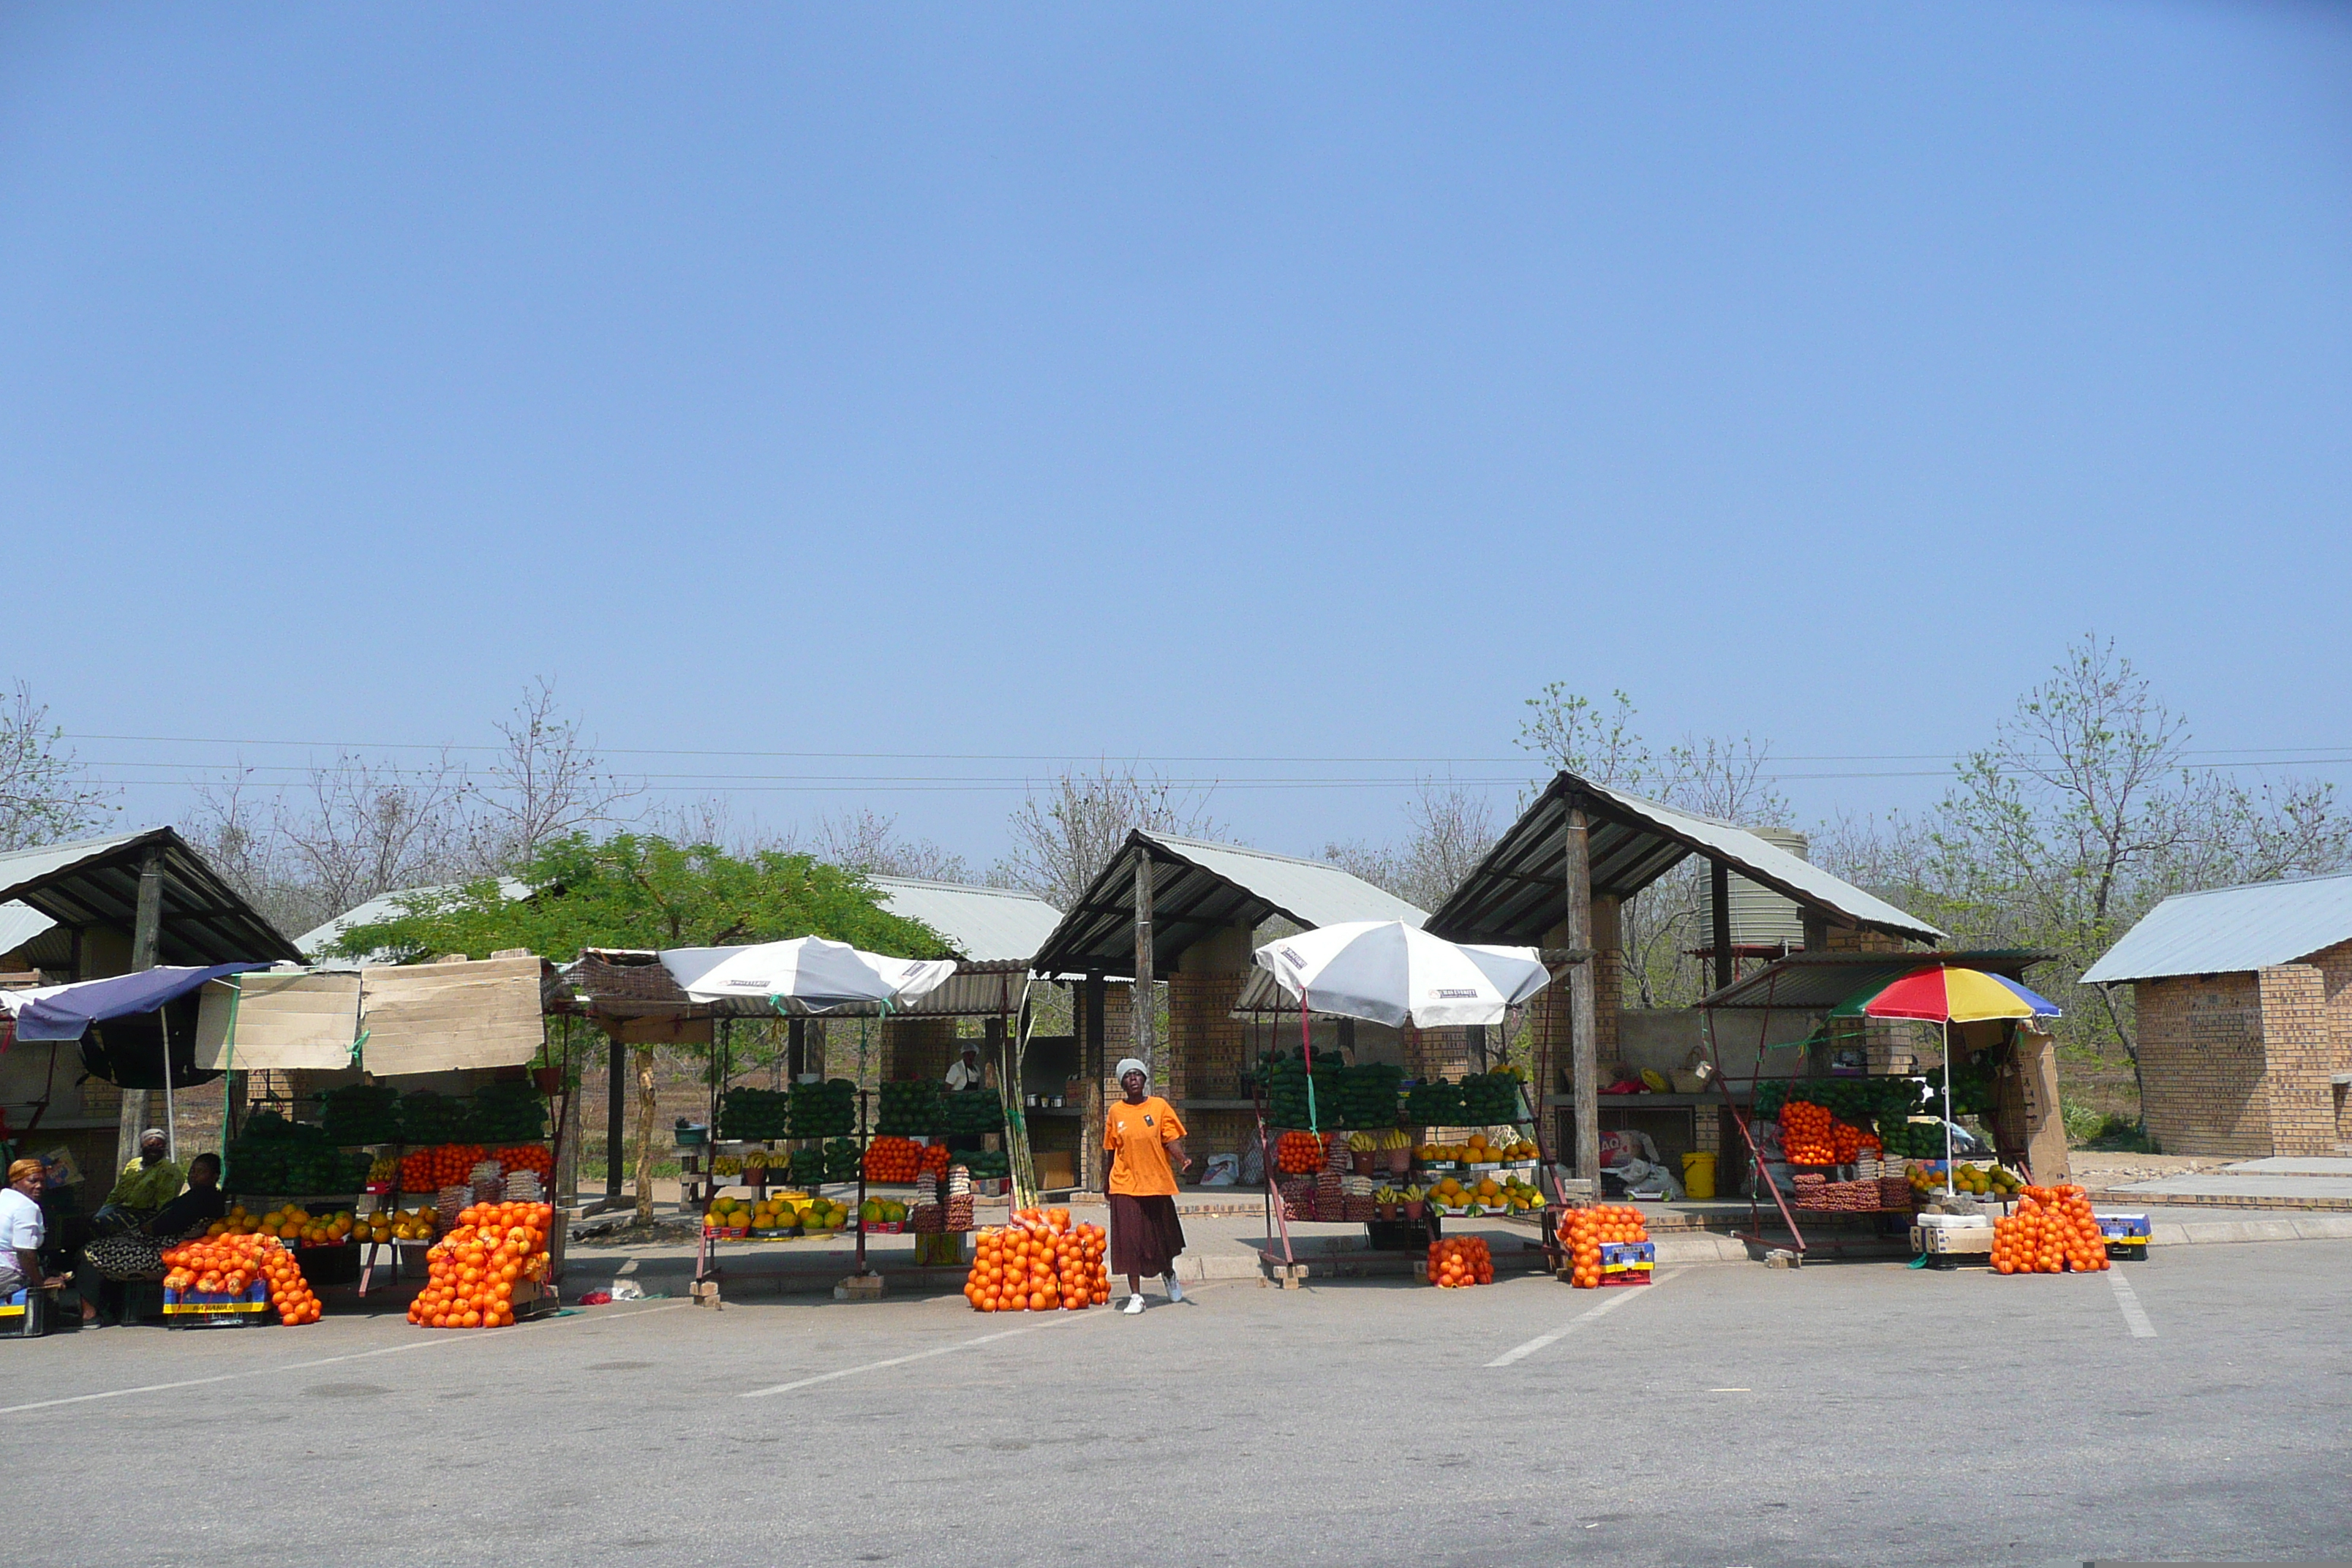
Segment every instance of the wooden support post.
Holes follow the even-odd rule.
[[[805,1016],[793,1016],[787,1019],[787,1069],[788,1086],[798,1083],[802,1075],[807,1071],[806,1021]]]
[[[617,1024],[608,1031],[609,1047],[606,1131],[607,1144],[605,1193],[608,1202],[616,1204],[623,1193],[627,1090],[625,1053]]]
[[[1735,973],[1730,911],[1729,874],[1727,864],[1718,859],[1711,862],[1712,922],[1711,941],[1713,951],[1714,987],[1718,990],[1727,987],[1733,983]]]
[[[1139,844],[1135,847],[1137,855],[1134,885],[1135,921],[1135,975],[1130,1005],[1132,1054],[1146,1064],[1157,1081],[1159,1067],[1155,1059],[1154,964],[1152,919],[1153,865],[1149,849]]]
[[[155,967],[159,961],[163,886],[163,848],[157,845],[145,851],[137,889],[130,970],[138,972]],[[116,1163],[118,1172],[139,1155],[139,1139],[146,1122],[148,1100],[146,1090],[124,1088],[121,1092]]]
[[[1080,1069],[1086,1086],[1083,1105],[1086,1120],[1079,1131],[1089,1192],[1103,1193],[1108,1177],[1100,1131],[1105,1123],[1106,1025],[1107,982],[1101,971],[1089,972],[1083,987],[1083,1007],[1073,1007],[1080,1021]]]
[[[1595,976],[1590,957],[1580,956],[1570,969],[1570,1072],[1574,1139],[1574,1168],[1579,1178],[1598,1182],[1599,1151]],[[1581,809],[1571,808],[1568,815],[1564,845],[1568,946],[1588,956],[1592,946],[1588,817]]]
[[[1355,1027],[1356,1020],[1351,1017],[1341,1016],[1337,1023],[1337,1045],[1342,1062],[1351,1065],[1355,1063],[1356,1031]]]
[[[657,1102],[654,1051],[648,1047],[635,1047],[634,1064],[638,1093],[637,1145],[635,1171],[636,1224],[650,1225],[654,1221],[653,1176]]]

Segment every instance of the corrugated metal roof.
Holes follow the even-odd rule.
[[[1158,978],[1171,973],[1174,960],[1196,941],[1235,925],[1255,926],[1277,914],[1306,929],[1350,921],[1403,921],[1419,927],[1427,918],[1424,911],[1327,862],[1305,860],[1242,847],[1136,830],[1032,959],[1040,974],[1063,975],[1099,971],[1107,975],[1132,976],[1135,857],[1147,856],[1152,864],[1153,957]]]
[[[1943,952],[1916,951],[1900,953],[1798,952],[1777,960],[1700,1000],[1698,1006],[1718,1010],[1739,1009],[1825,1012],[1861,992],[1877,990],[1922,967],[1940,963],[1976,969],[2021,981],[2027,969],[2059,956],[2049,949],[2001,949]]]
[[[66,927],[103,927],[128,932],[133,929],[142,867],[150,849],[161,849],[162,899],[158,962],[172,965],[297,959],[300,953],[173,828],[165,826],[135,833],[0,853],[0,900],[18,900]]]
[[[58,922],[50,917],[19,900],[0,903],[0,956],[13,952],[46,931],[55,927]]]
[[[363,960],[320,956],[326,947],[339,939],[346,930],[398,917],[403,900],[426,895],[455,893],[462,889],[464,883],[423,886],[388,891],[340,914],[296,938],[296,945],[320,968],[337,970],[357,967],[362,962],[382,963],[385,955],[373,954]],[[528,885],[510,877],[499,879],[500,890],[509,900],[524,899],[531,891]]]
[[[2338,874],[2176,894],[2161,901],[2084,974],[2085,983],[2099,984],[2184,975],[2243,972],[2293,962],[2352,938],[2352,874]]]
[[[1457,942],[1537,943],[1565,918],[1565,824],[1571,807],[1583,808],[1589,818],[1588,851],[1592,892],[1629,899],[1695,852],[1836,922],[1924,942],[1944,941],[1944,931],[1738,826],[1619,791],[1562,771],[1427,922],[1431,931]]]
[[[1034,895],[1022,891],[897,877],[871,876],[867,879],[880,896],[880,901],[891,913],[921,922],[940,936],[959,958],[980,962],[1017,961],[1026,963],[1061,921],[1061,912]]]

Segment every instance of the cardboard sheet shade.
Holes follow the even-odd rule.
[[[373,1075],[394,1075],[525,1065],[538,1054],[543,1041],[540,959],[533,957],[429,964],[363,967],[360,973],[363,1005],[362,1065]]]
[[[339,1069],[349,1066],[359,1026],[360,976],[355,973],[280,974],[257,972],[241,977],[241,997],[226,982],[208,984],[201,994],[194,1057],[197,1067],[208,1070]],[[227,1036],[233,1012],[235,1026],[233,1052]]]

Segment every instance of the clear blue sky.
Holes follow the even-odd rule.
[[[0,506],[16,592],[0,658],[78,735],[230,737],[248,761],[299,762],[261,741],[476,742],[527,678],[551,675],[610,748],[1190,757],[1498,758],[1541,683],[1631,690],[1657,732],[1754,731],[1793,757],[1949,753],[1972,743],[2083,629],[2112,633],[2218,747],[2352,747],[2352,16],[2341,7],[2137,3],[1990,6],[655,7],[58,5],[0,7]],[[1294,852],[1393,827],[1396,790],[1231,786],[1215,802],[1238,837]],[[1000,848],[1003,792],[742,793],[738,809],[778,824],[862,799],[983,862]],[[1050,763],[678,759],[626,758],[652,771],[1013,777]],[[112,777],[163,779],[234,753],[189,744],[81,741]],[[1797,780],[1805,814],[1923,798],[1932,780]],[[1174,762],[1185,776],[1411,774],[1394,766]],[[176,790],[139,785],[130,816],[175,816]]]

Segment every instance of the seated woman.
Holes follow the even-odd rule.
[[[82,1253],[83,1272],[76,1276],[84,1325],[104,1326],[106,1320],[126,1321],[124,1283],[161,1281],[167,1271],[162,1254],[179,1241],[199,1235],[227,1214],[227,1203],[218,1185],[222,1164],[216,1153],[197,1154],[187,1169],[188,1190],[166,1203],[139,1227],[92,1241]],[[98,1299],[94,1299],[86,1283],[94,1276],[99,1279]]]

